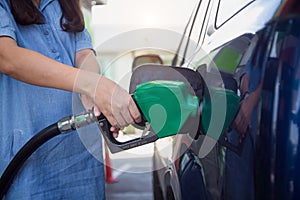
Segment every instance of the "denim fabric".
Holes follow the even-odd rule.
[[[65,135],[57,136],[39,148],[26,162],[19,172],[8,193],[5,199],[105,199],[105,188],[102,158],[101,136],[99,136],[97,146],[98,154],[97,159],[93,156],[90,153],[82,143],[80,135],[75,132]],[[73,114],[72,105],[72,93],[65,91],[54,89],[38,87],[21,82],[0,73],[0,111],[1,115],[0,126],[0,173],[2,174],[9,162],[22,146],[33,136],[44,128],[56,122],[62,118]],[[36,51],[48,57],[68,65],[71,67],[74,66],[74,58],[76,51],[88,48],[92,48],[90,36],[86,30],[79,33],[70,33],[62,31],[59,21],[61,16],[61,12],[59,4],[57,0],[41,0],[41,4],[40,9],[46,20],[46,24],[25,26],[16,24],[10,10],[8,0],[0,0],[0,36],[7,36],[13,38],[19,46]]]

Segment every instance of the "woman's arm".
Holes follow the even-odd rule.
[[[11,38],[2,36],[0,39],[0,72],[18,80],[31,84],[39,86],[54,88],[65,90],[72,91],[74,83],[78,69],[72,68],[68,66],[55,61],[44,56],[34,51],[22,48],[17,46],[16,42]]]
[[[96,105],[107,118],[112,125],[113,126],[121,128],[135,121],[138,122],[140,119],[140,115],[138,110],[132,99],[128,93],[114,82],[104,77],[97,73],[82,69],[74,68],[63,64],[42,55],[34,51],[18,47],[15,41],[9,37],[0,37],[0,72],[18,80],[34,85],[77,92],[88,96],[94,100]],[[76,60],[77,64],[80,64],[79,53]]]

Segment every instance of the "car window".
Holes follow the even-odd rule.
[[[245,34],[241,36],[240,36],[217,48],[213,50],[206,56],[197,63],[198,65],[203,64],[207,64],[207,66],[211,67],[213,66],[218,68],[218,69],[228,73],[234,73],[239,65],[243,57],[243,56],[250,44],[251,38],[254,36],[251,34]]]
[[[245,8],[253,2],[256,0],[219,0],[219,2],[216,15],[215,28],[217,29],[219,28],[229,20]]]

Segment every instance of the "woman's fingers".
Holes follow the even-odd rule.
[[[139,110],[136,104],[132,98],[131,97],[129,104],[129,110],[132,117],[134,121],[138,123],[141,122],[142,119],[141,114],[139,111]]]
[[[137,121],[138,123],[141,118],[139,111],[137,107],[132,99],[130,94],[128,92],[112,81],[104,77],[102,77],[98,83],[99,85],[96,90],[97,94],[95,96],[95,102],[100,110],[106,117],[109,121],[112,126],[119,128],[123,128]]]

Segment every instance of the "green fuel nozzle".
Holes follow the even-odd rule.
[[[178,81],[156,80],[155,81],[151,81],[138,85],[133,95],[135,101],[140,110],[142,115],[150,129],[149,133],[128,141],[120,142],[113,137],[109,130],[111,126],[104,116],[100,116],[98,119],[98,125],[111,152],[114,153],[153,142],[160,138],[167,137],[179,133],[186,121],[191,117],[197,117],[199,106],[199,100],[197,96],[194,96],[189,93],[187,87],[184,82]]]
[[[161,138],[173,135],[179,132],[186,121],[189,117],[196,117],[198,110],[199,104],[199,100],[197,96],[191,95],[186,87],[185,83],[179,81],[157,80],[148,82],[138,85],[134,94],[134,98],[147,121],[150,123],[151,127],[158,137]]]

